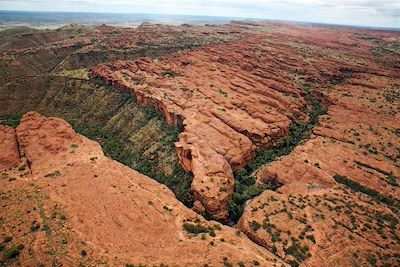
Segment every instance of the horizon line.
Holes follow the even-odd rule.
[[[299,20],[277,19],[260,18],[256,17],[236,16],[227,16],[219,15],[221,16],[211,15],[204,15],[182,14],[154,13],[144,13],[122,12],[104,12],[82,11],[46,11],[20,10],[4,9],[0,9],[0,12],[6,12],[45,13],[66,13],[95,14],[103,14],[126,15],[152,15],[175,16],[200,17],[209,18],[215,18],[238,19],[243,19],[255,21],[266,21],[283,22],[287,22],[301,24],[315,24],[329,26],[335,26],[348,27],[361,28],[400,31],[400,24],[398,27],[390,26],[378,26],[370,25],[348,24],[344,24],[329,22],[322,22]]]

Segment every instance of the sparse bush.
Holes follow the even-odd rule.
[[[397,209],[396,206],[399,206],[399,202],[386,195],[382,194],[377,191],[370,188],[364,186],[359,183],[348,178],[344,176],[336,175],[335,174],[334,178],[336,182],[343,184],[347,186],[353,191],[357,192],[361,192],[368,195],[377,201],[383,202],[383,203],[387,204],[390,208]]]
[[[215,237],[216,235],[214,230],[212,228],[211,230],[210,228],[209,233],[211,237]]]
[[[249,225],[254,232],[255,232],[261,228],[261,226],[258,222],[253,220],[252,222],[249,222]]]
[[[228,93],[222,89],[219,89],[219,93],[225,96],[226,98],[228,95]]]
[[[188,232],[196,235],[200,233],[206,233],[208,230],[208,228],[203,226],[199,224],[196,224],[184,223],[183,226],[184,229]]]
[[[21,165],[18,169],[18,171],[23,171],[27,168],[26,167],[24,164],[22,167]]]
[[[55,171],[50,173],[44,176],[47,177],[57,177],[61,175],[61,173],[57,170]]]
[[[24,246],[20,244],[17,248],[13,247],[12,247],[8,249],[4,250],[3,256],[7,259],[12,259],[18,257],[20,255],[20,251],[24,248]]]

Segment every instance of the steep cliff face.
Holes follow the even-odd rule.
[[[105,88],[102,84],[89,77],[87,69],[100,63],[117,60],[136,59],[143,56],[147,56],[155,58],[185,49],[192,49],[211,44],[224,42],[236,38],[240,32],[227,25],[218,28],[212,26],[176,27],[172,26],[144,24],[137,28],[128,28],[110,27],[105,25],[97,27],[86,27],[75,25],[66,26],[56,30],[44,30],[36,31],[23,28],[0,32],[2,41],[0,45],[0,113],[15,116],[31,110],[35,110],[47,115],[60,117],[68,120],[82,133],[101,141],[107,153],[116,159],[162,182],[172,188],[180,200],[191,206],[194,200],[190,191],[191,174],[183,172],[172,144],[176,141],[177,131],[165,124],[164,119],[150,109],[141,107],[135,103],[135,97],[127,92],[117,91],[110,87]],[[167,120],[176,122],[178,130],[182,128],[183,117],[173,113],[168,113]],[[138,102],[146,104],[147,100],[137,95]]]
[[[81,132],[99,141],[107,154],[168,186],[182,202],[193,204],[195,211],[225,222],[231,210],[231,224],[240,218],[237,227],[253,241],[293,266],[310,266],[399,265],[399,192],[400,125],[398,61],[400,56],[398,32],[271,23],[235,23],[221,26],[177,27],[144,25],[136,30],[103,26],[72,40],[54,41],[50,44],[21,46],[20,50],[2,50],[0,65],[0,120],[15,125],[18,113],[32,109],[67,119]],[[259,248],[245,239],[234,237],[230,228],[206,221],[176,201],[170,191],[117,164],[97,164],[108,162],[101,153],[90,156],[97,148],[80,141],[61,121],[30,114],[17,133],[22,142],[13,142],[13,129],[2,128],[1,133],[9,137],[0,146],[15,151],[2,155],[4,171],[1,181],[8,190],[2,199],[8,232],[13,233],[13,222],[19,221],[22,233],[30,232],[31,217],[19,211],[24,204],[43,221],[43,235],[28,235],[38,258],[56,261],[66,252],[64,240],[68,240],[71,261],[97,265],[102,261],[96,256],[86,257],[89,250],[116,264],[128,264],[127,255],[135,259],[134,264],[145,262],[222,265],[249,263],[252,256],[262,266],[271,264],[259,259]],[[67,232],[56,203],[64,203],[71,217],[74,233]],[[40,183],[15,191],[32,171]],[[27,204],[28,195],[37,200],[36,211]],[[92,233],[87,225],[95,225],[105,236]],[[50,152],[55,161],[37,156],[35,151],[45,154]],[[85,204],[82,209],[75,199],[87,199],[92,207]],[[262,259],[273,259],[269,253],[261,248]],[[113,214],[104,221],[113,227],[108,229],[101,219],[104,214]],[[193,259],[193,255],[209,255],[204,261]],[[8,170],[19,158],[22,162],[17,168]],[[52,130],[61,134],[45,139]],[[183,169],[194,174],[194,179],[185,175]],[[74,141],[69,148],[64,136]],[[70,234],[51,236],[52,231]],[[82,243],[82,236],[88,236],[91,241]],[[96,183],[100,172],[104,183]],[[42,129],[34,136],[36,124]],[[58,251],[50,256],[42,251]],[[137,224],[147,229],[132,229]],[[65,172],[68,183],[61,182]],[[105,198],[94,204],[100,194]],[[132,251],[138,251],[136,259],[131,255]],[[16,248],[19,253],[33,254]],[[78,178],[93,176],[93,180]],[[46,176],[44,182],[36,176]],[[129,230],[126,237],[121,229]],[[96,189],[87,193],[84,188]],[[240,251],[235,244],[245,247]],[[33,221],[33,233],[37,226]]]
[[[113,266],[130,265],[202,266],[207,264],[213,266],[237,264],[271,266],[287,266],[267,250],[256,245],[245,236],[231,228],[212,221],[208,221],[183,205],[177,200],[172,192],[163,185],[123,165],[104,156],[99,144],[76,133],[69,124],[59,118],[46,118],[35,112],[30,112],[23,116],[14,136],[20,145],[19,153],[26,156],[31,174],[21,177],[16,169],[3,173],[10,179],[1,179],[1,196],[2,235],[13,237],[4,245],[7,252],[1,262],[9,266],[59,265],[87,265],[91,266],[106,265]],[[9,136],[4,132],[0,132],[0,137]],[[24,210],[23,214],[16,218],[20,210]],[[21,220],[17,227],[15,220]]]
[[[20,159],[19,151],[18,149],[18,145],[15,136],[15,131],[13,128],[6,126],[1,125],[0,128],[0,137],[1,135],[0,144],[0,149],[1,153],[0,158],[0,170],[6,170],[10,168],[14,167],[19,163]]]
[[[389,32],[328,29],[315,28],[305,31],[290,29],[283,36],[269,39],[272,46],[280,46],[280,55],[285,60],[295,54],[308,60],[298,62],[296,69],[303,72],[294,76],[294,81],[310,92],[321,91],[328,104],[328,113],[320,117],[308,140],[301,143],[290,153],[260,168],[255,174],[258,183],[263,184],[275,181],[283,185],[275,192],[267,191],[249,202],[237,226],[257,243],[269,249],[284,260],[295,266],[346,266],[363,265],[390,266],[399,264],[399,248],[397,244],[399,239],[400,167],[400,137],[397,131],[400,127],[399,90],[400,79],[397,66],[392,58],[400,59],[400,51],[395,49],[387,50],[382,47],[395,47],[398,43],[398,33]],[[288,37],[285,47],[281,45],[280,38]],[[386,52],[377,55],[377,46]],[[297,41],[292,44],[291,37]],[[311,67],[306,62],[313,62]]]
[[[114,86],[132,92],[142,103],[156,107],[176,126],[182,123],[175,118],[183,119],[183,132],[176,147],[181,164],[195,175],[192,189],[198,202],[196,206],[206,210],[210,216],[221,220],[228,219],[228,203],[232,198],[234,179],[231,171],[246,166],[254,156],[256,148],[267,148],[286,135],[293,120],[306,117],[302,111],[308,106],[300,88],[293,86],[290,79],[284,79],[264,70],[272,67],[268,61],[264,61],[256,52],[262,49],[263,36],[255,35],[246,36],[241,39],[222,45],[216,45],[191,52],[175,54],[156,61],[148,58],[131,61],[119,61],[98,66],[93,69],[94,75],[103,79]],[[289,75],[288,65],[282,64],[284,75]]]
[[[7,114],[18,114],[30,110],[34,110],[50,116],[58,116],[68,120],[83,134],[100,141],[106,152],[115,159],[169,186],[181,201],[188,205],[192,205],[194,199],[190,193],[191,175],[185,173],[179,163],[173,144],[178,138],[178,130],[172,126],[168,126],[163,116],[149,107],[144,107],[137,104],[134,96],[129,93],[106,86],[100,82],[88,79],[85,69],[73,72],[64,72],[60,75],[46,78],[33,78],[27,81],[31,85],[27,91],[26,86],[18,81],[3,85],[0,91],[0,113]]]

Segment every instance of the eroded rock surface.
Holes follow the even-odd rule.
[[[15,136],[15,131],[13,128],[6,126],[0,125],[0,152],[1,150],[0,157],[0,170],[6,170],[10,168],[14,167],[19,163],[20,159],[19,151],[18,149],[18,145]]]
[[[233,189],[233,181],[232,170],[244,166],[253,158],[256,147],[265,148],[270,146],[288,133],[289,126],[293,119],[305,116],[302,111],[306,106],[306,102],[302,95],[301,89],[293,86],[291,80],[279,77],[269,70],[281,64],[269,61],[270,57],[263,46],[264,37],[259,35],[248,35],[239,40],[194,51],[178,53],[159,60],[145,58],[134,61],[120,61],[110,64],[105,64],[94,68],[94,74],[117,87],[128,90],[135,94],[138,102],[154,106],[165,114],[169,122],[184,130],[175,146],[182,165],[194,174],[192,189],[199,202],[204,206],[207,213],[217,219],[227,219],[227,205],[231,198]],[[285,67],[281,76],[290,76]]]
[[[279,266],[284,263],[267,250],[253,243],[242,233],[216,222],[206,220],[179,202],[168,188],[137,172],[104,156],[99,144],[76,133],[69,124],[59,118],[45,118],[34,111],[24,115],[17,129],[17,135],[21,150],[31,164],[32,174],[21,178],[16,173],[8,172],[9,177],[17,177],[9,180],[1,179],[1,201],[4,205],[1,211],[3,222],[1,226],[2,238],[13,236],[6,249],[20,244],[18,262],[4,257],[3,263],[13,265],[21,264],[30,266],[49,263],[71,265],[83,264],[93,266],[104,264],[112,266],[148,264],[175,266],[201,265],[218,266],[226,263],[235,264],[242,262],[247,265],[257,263],[263,266]],[[19,210],[23,210],[23,217],[16,218]],[[20,220],[17,228],[14,224],[15,219]],[[30,202],[22,201],[30,197]]]
[[[283,59],[298,54],[297,68],[298,72],[292,79],[306,90],[322,93],[328,107],[328,112],[320,118],[309,139],[298,146],[288,155],[282,157],[258,170],[255,175],[259,184],[275,181],[284,185],[275,192],[267,191],[252,200],[246,207],[238,227],[247,233],[250,238],[259,244],[270,249],[287,262],[307,266],[348,266],[369,264],[387,266],[398,265],[399,216],[400,148],[399,124],[400,117],[398,61],[400,57],[398,49],[386,50],[398,43],[398,33],[382,31],[344,31],[336,29],[316,29],[304,30],[287,29],[278,37],[268,40],[272,46],[277,46],[282,38],[287,38],[286,45],[281,46]],[[291,42],[291,38],[295,38],[297,42]]]
[[[183,130],[175,147],[182,167],[194,173],[192,189],[196,197],[195,210],[225,221],[234,185],[233,171],[238,170],[237,177],[244,189],[238,196],[245,201],[255,194],[240,174],[246,164],[246,176],[253,175],[252,160],[257,149],[265,152],[268,159],[269,147],[283,138],[291,138],[291,127],[309,123],[313,110],[313,101],[319,101],[327,107],[328,113],[321,116],[307,138],[293,142],[297,147],[275,155],[287,155],[280,158],[271,157],[268,164],[253,173],[260,185],[274,181],[280,188],[275,192],[267,191],[249,202],[237,227],[255,242],[264,247],[289,264],[309,266],[399,265],[399,181],[400,173],[399,32],[273,23],[235,23],[219,26],[175,27],[145,24],[135,30],[104,26],[89,29],[85,27],[69,27],[56,31],[43,31],[10,37],[13,41],[1,48],[0,65],[0,113],[10,114],[35,109],[74,118],[84,114],[95,122],[99,121],[134,145],[147,144],[144,154],[161,160],[157,166],[167,166],[163,172],[173,173],[165,162],[171,162],[170,152],[161,154],[155,147],[164,147],[151,136],[161,136],[162,129],[155,127],[156,131],[136,130],[137,120],[145,120],[144,112],[134,112],[135,105],[125,105],[125,96],[133,96],[141,104],[155,107],[163,112],[168,122]],[[180,261],[189,264],[239,264],[237,243],[244,248],[246,264],[252,256],[261,263],[247,239],[232,237],[230,228],[223,227],[221,232],[211,223],[180,205],[165,188],[107,159],[101,154],[94,156],[79,154],[80,149],[90,154],[99,151],[96,144],[92,145],[72,134],[72,129],[55,120],[51,124],[41,117],[32,117],[47,130],[37,130],[26,124],[17,131],[27,149],[19,152],[33,158],[31,176],[29,164],[21,163],[22,169],[15,168],[2,174],[5,193],[1,218],[6,218],[6,233],[17,236],[12,228],[17,220],[23,233],[34,232],[39,220],[44,231],[26,235],[35,252],[35,262],[57,262],[60,254],[51,252],[68,250],[68,262],[96,265],[103,261],[125,265],[134,248],[139,250],[137,264],[152,260],[157,263]],[[137,229],[138,237],[131,232],[131,220],[145,223],[149,230]],[[57,131],[74,142],[55,137],[56,145],[49,141],[47,131]],[[189,257],[186,262],[182,255],[211,255],[200,263]],[[173,250],[153,236],[147,236],[151,231],[171,242]],[[64,203],[69,214],[65,223],[57,203]],[[146,196],[132,208],[128,205],[138,194]],[[201,228],[206,225],[213,227],[217,237],[211,240],[210,231]],[[90,231],[91,226],[108,234],[101,237]],[[113,202],[114,197],[129,207],[129,215],[124,208]],[[33,177],[34,182],[30,187],[24,187],[25,177]],[[101,216],[109,213],[113,215],[104,219],[112,228],[105,228]],[[190,236],[182,227],[185,222],[190,232],[206,232]],[[41,157],[35,152],[48,150],[52,156]],[[100,78],[113,85],[111,90],[95,78]],[[132,180],[145,184],[152,192],[139,187]],[[114,109],[112,116],[99,107]],[[29,259],[27,250],[22,250],[22,259]],[[121,243],[111,239],[110,234],[121,238]],[[27,206],[34,219],[22,211]],[[89,205],[78,200],[88,197]],[[195,253],[183,246],[195,247]],[[84,235],[89,236],[91,241],[86,243]],[[94,175],[103,180],[88,179]],[[146,128],[157,123],[151,120]],[[31,131],[41,133],[30,137]],[[81,256],[83,250],[90,256]],[[222,252],[229,255],[225,261]]]
[[[271,191],[266,191],[249,203],[238,225],[252,240],[268,249],[293,266],[342,266],[369,265],[373,262],[378,262],[383,266],[393,266],[398,265],[398,257],[399,253],[398,240],[400,231],[398,215],[380,203],[364,194],[355,193],[348,189],[339,187],[326,190],[309,189],[309,193],[298,194],[282,194]]]

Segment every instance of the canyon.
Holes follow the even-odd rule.
[[[400,148],[400,36],[398,32],[358,28],[258,22],[233,22],[229,24],[196,26],[189,25],[173,26],[146,23],[137,28],[123,28],[104,25],[94,27],[71,25],[55,30],[12,29],[0,32],[0,125],[1,143],[0,165],[1,169],[3,263],[12,265],[55,264],[109,265],[212,266],[352,266],[356,265],[393,266],[399,264]]]

